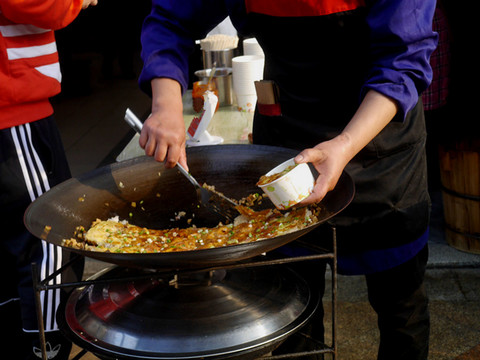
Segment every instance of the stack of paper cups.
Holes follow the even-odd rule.
[[[257,97],[254,82],[263,79],[264,57],[257,55],[242,55],[244,56],[239,56],[232,59],[232,67],[233,87],[235,95],[236,95],[238,110],[248,112],[254,112]]]
[[[243,40],[243,51],[244,55],[257,55],[264,56],[264,53],[256,38],[250,38]]]

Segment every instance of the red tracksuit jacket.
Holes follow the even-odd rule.
[[[54,30],[60,29],[71,23],[80,12],[83,0],[1,0],[0,5],[0,130],[44,118],[54,113],[49,98],[59,93],[61,77],[60,69],[54,34]]]

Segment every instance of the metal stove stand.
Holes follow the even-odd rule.
[[[279,265],[302,261],[323,260],[327,260],[331,268],[331,326],[330,330],[331,340],[331,344],[328,345],[304,333],[300,330],[291,336],[303,336],[309,341],[318,346],[319,350],[312,350],[275,355],[264,355],[257,360],[273,360],[302,358],[315,355],[330,354],[332,360],[337,359],[337,326],[336,322],[337,304],[337,259],[336,230],[334,226],[331,226],[332,232],[332,248],[328,250],[322,247],[304,243],[300,239],[296,240],[311,251],[316,253],[311,255],[288,257],[271,260],[258,260],[230,265],[210,267],[208,268],[181,270],[173,272],[158,272],[159,276],[164,276],[171,274],[175,280],[179,274],[231,269],[264,266]],[[107,280],[86,280],[52,285],[48,285],[48,282],[64,271],[77,261],[83,257],[80,254],[48,277],[41,281],[37,263],[32,263],[32,272],[39,327],[40,344],[42,352],[42,360],[48,360],[46,348],[45,329],[41,304],[41,292],[56,288],[73,288],[106,281]],[[72,360],[76,360],[80,359],[87,354],[88,350],[82,349]]]

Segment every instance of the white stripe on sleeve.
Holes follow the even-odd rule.
[[[13,48],[7,48],[7,55],[9,60],[15,60],[28,58],[32,58],[40,56],[53,54],[57,52],[57,47],[55,41],[44,45]]]
[[[13,24],[11,25],[6,25],[0,26],[0,32],[3,37],[14,37],[28,35],[33,35],[45,33],[51,31],[50,29],[46,29],[40,28],[36,26],[28,24]]]
[[[57,62],[52,64],[36,67],[35,69],[44,75],[55,79],[59,82],[61,82],[62,78],[62,76],[59,63]]]

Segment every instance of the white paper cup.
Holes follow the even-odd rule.
[[[285,174],[278,178],[270,182],[264,184],[258,185],[270,199],[278,210],[285,210],[297,204],[301,201],[309,196],[313,190],[314,184],[314,178],[308,164],[304,163],[297,165]],[[280,173],[289,167],[295,165],[293,158],[279,165],[264,175],[269,176]]]
[[[263,79],[264,59],[262,56],[256,55],[245,55],[243,56],[239,56],[232,59],[232,72],[233,88],[235,93],[241,95],[256,94],[254,81]]]
[[[244,55],[260,55],[260,56],[264,57],[264,53],[256,38],[249,38],[244,40],[243,41],[243,51]]]
[[[256,110],[255,109],[257,98],[256,94],[251,94],[241,95],[237,94],[236,96],[237,108],[238,111],[252,113]]]

